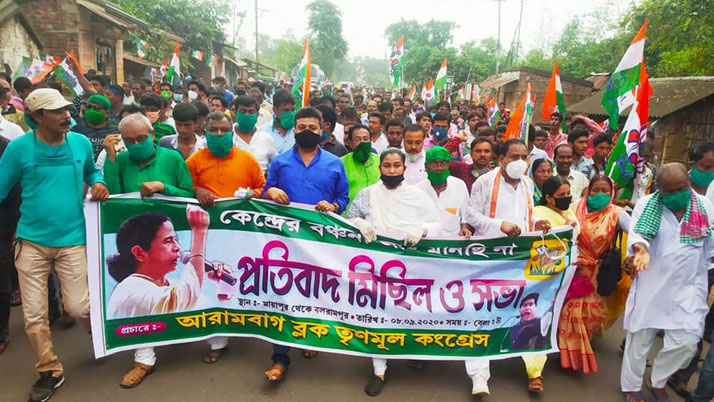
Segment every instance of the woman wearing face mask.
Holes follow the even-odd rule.
[[[553,162],[548,159],[537,159],[532,162],[529,174],[534,183],[534,193],[533,195],[535,203],[539,203],[542,197],[542,188],[544,183],[548,178],[553,176]]]
[[[350,207],[346,216],[359,230],[367,243],[377,239],[377,231],[399,238],[404,239],[404,245],[415,245],[425,236],[439,236],[441,231],[441,220],[440,213],[434,204],[426,201],[428,196],[415,186],[404,184],[405,158],[404,152],[395,148],[389,148],[380,155],[380,168],[381,180],[375,184],[365,188],[358,193]],[[365,392],[372,397],[380,393],[385,381],[385,375],[388,360],[373,358],[374,374],[365,388]]]
[[[567,369],[582,370],[584,374],[598,371],[596,360],[590,342],[593,336],[601,332],[602,322],[606,317],[606,307],[602,297],[597,292],[597,275],[599,271],[602,256],[610,247],[618,229],[626,233],[629,229],[630,217],[623,209],[613,204],[614,187],[610,178],[604,175],[598,174],[591,179],[585,194],[577,205],[576,216],[581,229],[577,239],[579,250],[578,259],[575,264],[577,269],[573,283],[579,282],[582,286],[575,290],[572,284],[568,294],[573,298],[567,298],[560,315],[558,340],[561,357],[561,366]]]
[[[541,219],[549,221],[552,227],[556,227],[569,225],[577,228],[578,224],[575,214],[569,208],[572,198],[568,181],[558,176],[551,176],[544,181],[541,188],[542,196],[538,204],[533,211],[534,216]],[[574,236],[577,236],[577,231]]]

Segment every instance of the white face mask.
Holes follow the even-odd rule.
[[[526,170],[528,166],[527,162],[523,160],[518,160],[509,163],[505,169],[508,176],[512,179],[520,179],[524,175]]]
[[[188,93],[188,97],[190,100],[194,100],[198,98],[198,93],[192,90],[189,90]]]

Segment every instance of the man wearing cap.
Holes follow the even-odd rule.
[[[465,183],[456,177],[450,176],[449,165],[451,154],[445,147],[435,146],[426,151],[425,165],[427,173],[427,179],[416,184],[416,186],[426,193],[440,212],[442,223],[442,234],[449,236],[462,236],[469,238],[473,231],[466,222],[466,211],[469,200],[469,195]]]
[[[84,111],[84,118],[78,122],[74,129],[75,132],[85,135],[90,140],[95,160],[103,148],[104,139],[107,135],[119,133],[117,127],[109,118],[112,106],[108,98],[98,94],[93,94],[88,99]]]
[[[110,102],[111,106],[109,115],[106,117],[116,125],[118,125],[120,118],[120,112],[123,106],[125,92],[123,87],[115,84],[108,85],[104,93],[106,97]]]
[[[85,223],[83,209],[83,185],[88,184],[93,201],[106,199],[109,194],[98,169],[94,163],[91,144],[86,137],[70,131],[69,103],[56,89],[42,88],[32,92],[24,102],[30,118],[37,127],[11,142],[0,160],[0,201],[6,198],[17,181],[21,187],[21,201],[15,258],[23,300],[25,330],[38,359],[35,367],[41,377],[32,387],[29,397],[30,401],[46,401],[64,381],[62,365],[54,353],[48,320],[47,279],[50,269],[54,267],[61,284],[65,309],[89,329],[89,297],[87,279]]]

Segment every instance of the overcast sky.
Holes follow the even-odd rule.
[[[401,19],[425,22],[432,19],[453,21],[458,27],[454,30],[454,43],[458,45],[470,41],[477,41],[491,36],[497,38],[498,2],[493,0],[332,0],[343,12],[343,36],[349,45],[349,57],[364,56],[387,58],[392,44],[388,44],[384,36],[385,27]],[[586,15],[598,7],[607,6],[614,15],[625,10],[633,0],[523,0],[523,17],[521,39],[526,49],[537,47],[540,40],[549,41],[557,37],[565,24],[575,15]],[[307,19],[305,7],[312,0],[258,0],[259,16],[259,32],[277,38],[289,31],[300,38],[307,33]],[[508,50],[519,20],[520,0],[502,0],[501,39],[502,47]],[[238,7],[248,11],[239,34],[246,42],[251,51],[254,49],[255,25],[254,0],[238,0]]]

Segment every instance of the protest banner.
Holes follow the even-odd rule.
[[[217,335],[252,337],[308,349],[355,355],[443,360],[483,356],[498,358],[557,351],[557,320],[573,271],[572,228],[559,228],[542,237],[540,233],[497,239],[424,239],[415,247],[403,247],[403,241],[383,236],[367,245],[358,230],[338,215],[316,212],[313,207],[296,204],[284,206],[261,200],[218,200],[215,206],[204,210],[194,200],[171,198],[112,198],[100,203],[89,203],[86,207],[92,330],[96,358],[141,347],[191,342]],[[231,272],[216,278],[217,267],[227,267]]]

